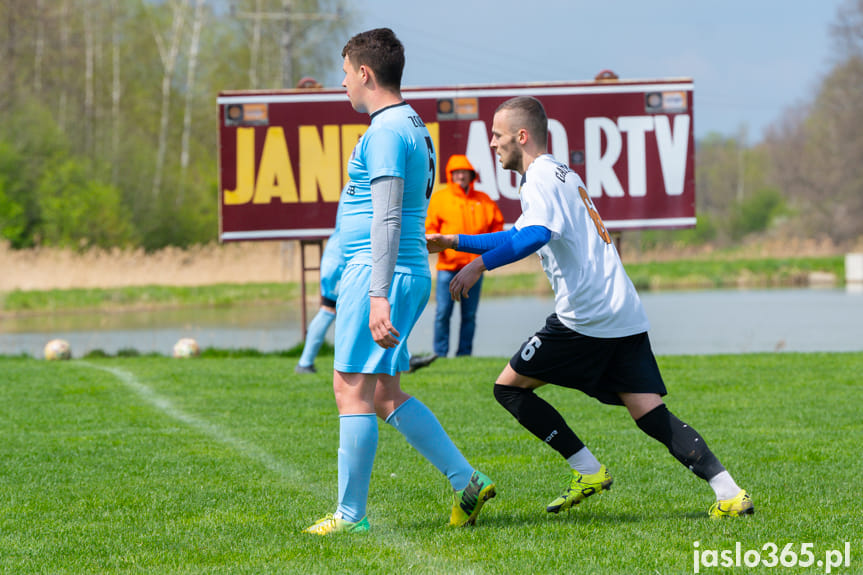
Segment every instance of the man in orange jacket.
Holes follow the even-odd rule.
[[[425,225],[426,233],[455,234],[476,234],[502,231],[504,221],[502,213],[495,202],[486,194],[473,188],[477,175],[466,155],[452,155],[446,166],[447,184],[431,196]],[[454,304],[449,292],[449,283],[456,273],[478,256],[473,254],[448,249],[438,254],[436,288],[436,306],[433,349],[435,356],[446,357],[449,348],[450,320]],[[482,281],[481,277],[470,291],[467,298],[460,300],[461,318],[457,356],[471,355]]]

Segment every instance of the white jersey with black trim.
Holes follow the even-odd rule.
[[[648,331],[649,324],[639,296],[625,271],[616,249],[601,220],[581,178],[566,165],[545,154],[535,159],[524,174],[520,190],[522,213],[515,224],[516,229],[538,224],[549,229],[552,235],[550,241],[537,251],[555,295],[555,312],[564,325],[581,334],[601,338],[623,337]]]

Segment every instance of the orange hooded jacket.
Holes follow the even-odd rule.
[[[465,155],[452,155],[448,161],[446,168],[447,185],[441,187],[431,196],[425,224],[426,233],[457,234],[478,234],[502,231],[504,218],[496,203],[486,194],[474,189],[474,180],[470,183],[466,192],[457,184],[453,182],[452,172],[456,170],[469,170],[477,173]],[[453,271],[461,269],[478,256],[474,254],[459,252],[449,249],[439,253],[436,269]]]

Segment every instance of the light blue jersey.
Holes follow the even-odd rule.
[[[405,102],[379,110],[371,115],[371,124],[355,148],[348,164],[350,182],[342,200],[340,239],[347,263],[342,280],[337,309],[334,369],[345,373],[394,374],[409,369],[408,336],[426,305],[430,294],[431,279],[425,237],[425,220],[430,195],[436,178],[434,148],[428,131],[417,113]],[[404,180],[400,239],[396,264],[388,298],[391,306],[391,322],[400,334],[400,342],[395,348],[385,349],[374,343],[369,327],[371,260],[371,228],[373,213],[371,194],[371,181],[381,177],[396,177]]]
[[[354,149],[348,164],[349,185],[344,200],[340,234],[346,262],[371,265],[371,226],[372,220],[371,181],[380,177],[390,176],[403,179],[404,183],[400,243],[395,272],[430,276],[425,236],[425,219],[429,200],[435,181],[435,153],[430,135],[419,116],[406,101],[380,110],[371,115],[371,124]]]
[[[341,247],[340,230],[340,225],[343,202],[347,185],[342,192],[338,206],[334,232],[328,239],[322,255],[320,267],[321,285],[321,295],[328,300],[335,302],[337,298],[339,285],[346,261]]]

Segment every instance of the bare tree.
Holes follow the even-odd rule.
[[[204,8],[205,0],[196,0],[192,32],[189,45],[186,81],[184,118],[181,148],[181,180],[184,184],[189,163],[189,146],[192,123],[191,119],[193,105],[197,62],[199,53],[200,35],[205,17]],[[179,188],[176,200],[178,204],[182,202],[184,191],[184,185]]]
[[[120,56],[121,33],[121,21],[119,7],[119,0],[112,0],[111,4],[112,20],[112,73],[111,96],[111,182],[116,185],[118,176],[119,164],[118,158],[120,153],[121,114],[120,109],[122,92]]]
[[[863,131],[860,126],[860,119],[863,115],[863,102],[859,87],[863,78],[863,61],[853,60],[835,69],[825,80],[816,100],[808,107],[787,112],[778,126],[771,127],[765,139],[773,168],[773,177],[797,211],[800,232],[806,235],[825,234],[838,243],[853,240],[863,234],[863,143]]]
[[[248,3],[238,2],[232,3],[233,15],[239,19],[252,21],[249,79],[250,87],[258,87],[262,77],[276,79],[267,87],[294,88],[297,79],[304,74],[296,71],[304,66],[307,70],[318,66],[319,55],[317,51],[322,43],[328,43],[333,38],[344,34],[345,20],[344,0],[268,0],[266,7],[263,0],[255,0],[254,11],[241,9]],[[279,53],[276,59],[271,51],[259,52],[260,36],[266,36],[265,45],[279,45]]]
[[[94,70],[95,66],[94,61],[95,47],[93,17],[90,8],[90,4],[89,0],[82,0],[83,4],[83,26],[85,38],[85,86],[84,109],[84,118],[85,148],[88,152],[92,152],[93,146],[94,94]]]
[[[70,35],[70,26],[68,14],[69,13],[68,4],[70,0],[60,0],[60,64],[58,74],[60,86],[60,92],[58,100],[58,118],[57,123],[61,131],[65,131],[66,127],[68,96],[66,81],[69,67],[67,61],[69,57]]]
[[[4,4],[3,16],[5,16],[5,21],[0,23],[4,29],[5,42],[0,47],[2,51],[3,66],[0,75],[0,110],[11,108],[15,102],[16,83],[17,43],[17,22],[19,15],[16,4],[13,0],[6,0]]]
[[[45,42],[44,4],[44,0],[36,0],[36,10],[38,15],[37,26],[37,31],[35,44],[34,67],[34,91],[37,97],[41,95],[42,87],[42,74],[43,58]]]
[[[170,4],[172,13],[172,23],[170,35],[166,42],[160,30],[154,28],[154,34],[158,48],[163,68],[161,95],[160,127],[159,132],[156,162],[152,188],[152,194],[154,198],[158,198],[160,194],[166,156],[169,124],[172,82],[182,38],[182,33],[185,21],[185,6],[183,0],[172,0]]]
[[[836,20],[832,26],[832,35],[840,61],[856,56],[863,57],[863,0],[847,0],[839,7]]]
[[[263,22],[263,18],[256,16],[253,20],[253,28],[250,59],[249,74],[249,88],[256,89],[259,87],[258,72],[258,63],[261,41],[261,37]],[[262,13],[262,0],[256,0],[256,5],[255,14],[258,15]]]
[[[863,113],[863,95],[860,90],[863,85],[863,57],[854,54],[843,66],[837,67],[824,83],[815,105],[812,116],[807,123],[807,131],[812,145],[809,151],[810,162],[818,162],[810,168],[819,176],[819,184],[808,191],[807,197],[815,215],[820,216],[819,225],[837,242],[852,240],[863,234],[863,166],[863,129],[860,124]]]
[[[697,205],[697,212],[704,214],[708,214],[713,217],[727,218],[739,187],[739,179],[738,158],[740,154],[740,145],[735,139],[722,136],[718,134],[712,134],[698,143],[696,151],[696,165],[698,169],[696,173]]]

